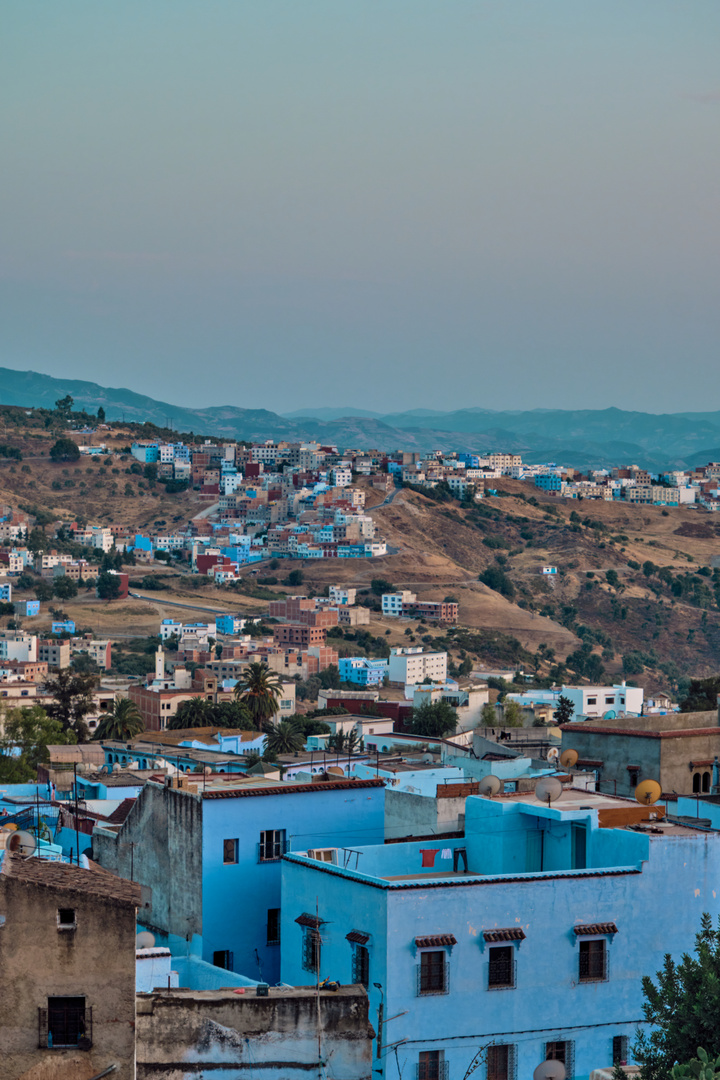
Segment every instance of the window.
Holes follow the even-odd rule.
[[[213,951],[213,965],[216,967],[228,970],[232,970],[233,966],[233,953],[228,950]]]
[[[514,955],[512,946],[497,946],[489,948],[488,988],[511,988],[515,986],[514,969]]]
[[[76,930],[76,916],[75,909],[58,909],[57,916],[57,926],[59,930]]]
[[[238,839],[223,839],[223,864],[236,864],[238,861]]]
[[[278,860],[287,850],[286,835],[286,830],[267,830],[260,833],[260,842],[258,846],[258,861],[262,862]]]
[[[321,955],[321,938],[318,930],[310,927],[304,927],[303,932],[302,959],[302,965],[303,969],[318,974],[320,969]]]
[[[574,1074],[574,1043],[571,1041],[557,1041],[546,1043],[546,1047],[545,1060],[557,1060],[561,1062],[565,1065],[566,1075],[566,1080],[573,1080]]]
[[[446,960],[446,954],[444,950],[421,952],[418,968],[418,991],[419,995],[444,994],[448,992],[449,984],[448,966]]]
[[[699,772],[695,772],[693,776],[692,785],[693,789],[693,793],[700,793],[701,789],[701,775]],[[632,784],[632,777],[631,782]]]
[[[447,1076],[447,1064],[444,1060],[444,1051],[425,1051],[420,1053],[417,1068],[417,1080],[446,1080]]]
[[[45,1048],[60,1048],[71,1047],[89,1050],[92,1044],[92,1010],[86,1007],[86,999],[82,997],[49,997],[47,1009],[39,1009],[39,1023],[40,1031],[39,1046]]]
[[[615,700],[614,696],[606,696],[605,699],[605,704],[608,705],[614,705],[615,701]]]
[[[357,943],[354,947],[352,959],[352,984],[361,984],[367,988],[369,985],[369,953],[367,948]]]
[[[597,698],[595,697],[588,697],[587,702],[588,705],[596,705],[597,703]]]
[[[489,1046],[487,1052],[487,1080],[513,1080],[515,1073],[515,1046],[507,1044]]]
[[[276,945],[280,943],[280,908],[268,909],[267,916],[267,944],[272,945]]]
[[[612,1042],[612,1059],[613,1065],[624,1065],[627,1063],[628,1049],[628,1036],[614,1036]]]
[[[707,771],[703,773],[702,780],[702,793],[709,793],[711,785],[711,773]]]
[[[592,939],[579,942],[579,981],[583,982],[594,981],[604,981],[607,977],[607,952],[605,939]]]

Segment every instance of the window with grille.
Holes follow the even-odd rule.
[[[418,968],[418,994],[443,994],[448,992],[449,986],[448,967],[445,950],[421,952]]]
[[[564,1064],[566,1072],[566,1080],[573,1080],[574,1076],[574,1043],[571,1041],[556,1041],[547,1043],[545,1056],[546,1060],[558,1060]]]
[[[228,970],[232,970],[233,966],[233,953],[228,950],[221,950],[213,952],[213,965],[220,968]]]
[[[416,1072],[417,1080],[447,1080],[448,1074],[447,1062],[444,1061],[444,1051],[426,1051],[420,1052]]]
[[[286,830],[270,830],[262,831],[260,835],[260,842],[258,846],[258,858],[260,862],[275,861],[280,859],[282,855],[286,853],[287,849],[286,836]]]
[[[267,914],[267,944],[275,945],[280,943],[280,908],[268,909]]]
[[[489,948],[488,988],[512,988],[515,984],[514,959],[514,950],[512,946],[498,946]]]
[[[353,984],[360,984],[366,987],[369,987],[369,953],[367,947],[356,943],[353,950],[352,963],[352,980]]]
[[[515,1069],[516,1059],[515,1046],[510,1044],[490,1045],[487,1051],[487,1080],[514,1080],[516,1073]]]
[[[223,839],[223,864],[236,864],[238,861],[238,839]]]
[[[613,1065],[626,1065],[628,1056],[628,1036],[613,1036],[612,1045],[612,1061]]]
[[[607,977],[607,948],[605,939],[592,939],[579,942],[579,981],[585,982],[592,981],[604,981]]]
[[[39,1009],[39,1046],[43,1048],[70,1048],[89,1049],[92,1045],[92,1009],[86,1006],[86,999],[82,997],[49,997],[47,1009]]]
[[[310,927],[305,927],[303,933],[302,956],[302,965],[303,969],[315,973],[319,973],[320,967],[321,941],[319,931]]]

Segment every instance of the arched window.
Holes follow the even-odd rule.
[[[709,793],[711,785],[711,774],[708,770],[702,774],[702,793]]]
[[[693,776],[693,793],[700,793],[701,787],[701,776],[699,772],[695,772]]]

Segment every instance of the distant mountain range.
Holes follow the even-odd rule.
[[[307,409],[284,415],[270,411],[221,406],[203,409],[184,408],[124,389],[110,388],[87,381],[57,378],[33,372],[0,368],[0,404],[52,408],[58,399],[70,393],[78,407],[94,413],[102,405],[108,419],[168,425],[179,431],[258,441],[267,439],[316,440],[349,448],[418,451],[437,449],[480,452],[503,449],[519,453],[530,463],[550,461],[582,468],[600,468],[630,462],[655,471],[671,468],[683,468],[720,459],[720,412],[653,414],[616,409],[497,411],[475,408],[446,412],[422,409],[384,414],[349,407]]]

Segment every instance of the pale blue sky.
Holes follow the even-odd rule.
[[[289,410],[310,405],[353,405],[386,411],[417,407],[626,407],[658,411],[716,407],[720,390],[720,6],[716,0],[601,0],[472,2],[465,0],[121,0],[25,0],[2,6],[0,25],[0,364],[129,387],[181,404],[221,404]]]

